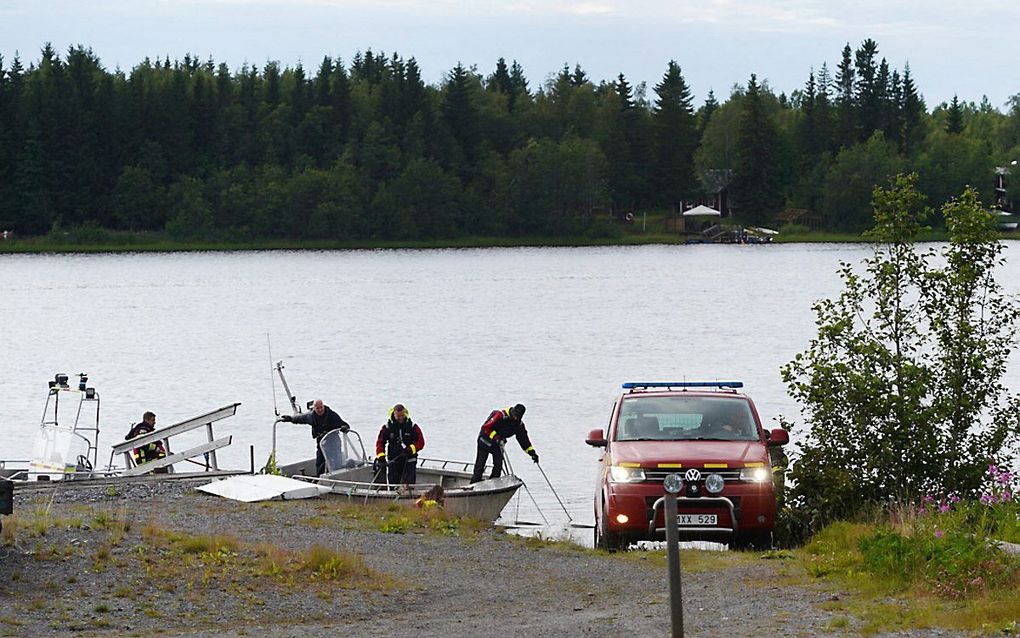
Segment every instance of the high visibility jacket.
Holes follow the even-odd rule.
[[[376,456],[380,457],[388,455],[391,460],[404,453],[405,458],[413,458],[424,448],[425,442],[422,430],[407,416],[402,424],[396,420],[392,417],[381,427],[376,444]]]
[[[162,441],[157,441],[134,449],[132,453],[134,460],[137,465],[157,460],[163,458],[167,455]],[[132,426],[128,434],[125,438],[130,439],[153,431],[154,427],[145,422],[141,422]]]
[[[491,413],[481,428],[480,437],[483,441],[505,442],[509,437],[515,437],[523,450],[527,453],[531,453],[534,449],[530,441],[524,422],[515,420],[510,415],[510,407],[502,410],[496,410]]]

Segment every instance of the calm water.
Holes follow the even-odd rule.
[[[548,249],[482,249],[415,251],[278,252],[0,257],[0,458],[28,458],[46,396],[46,382],[57,372],[87,372],[102,398],[101,462],[145,410],[155,411],[162,426],[234,402],[242,402],[237,416],[217,424],[217,435],[233,434],[234,445],[220,452],[220,465],[248,468],[250,445],[260,466],[269,454],[274,401],[266,334],[299,402],[321,397],[356,428],[370,445],[393,402],[403,402],[426,433],[426,456],[473,460],[476,431],[491,409],[522,401],[528,407],[526,422],[547,473],[577,520],[589,521],[597,452],[582,442],[588,429],[604,426],[621,382],[630,380],[741,379],[770,427],[777,414],[796,414],[778,371],[815,333],[811,302],[839,291],[838,261],[858,261],[870,252],[862,245],[780,245],[776,246],[668,246]],[[566,519],[530,460],[511,442],[511,460],[550,519]],[[307,427],[280,424],[278,444],[281,463],[309,457],[314,449]],[[1020,286],[1020,263],[1013,258],[1003,276],[1013,290]],[[284,391],[276,384],[276,404],[286,411]]]

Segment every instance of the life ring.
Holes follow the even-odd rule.
[[[634,220],[634,213],[629,211],[624,214],[624,221],[629,222],[633,222]]]

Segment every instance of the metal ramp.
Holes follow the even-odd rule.
[[[113,446],[110,458],[111,467],[116,454],[124,454],[126,469],[121,476],[137,476],[147,474],[159,469],[203,455],[206,460],[206,470],[219,471],[215,450],[231,445],[232,436],[215,439],[213,432],[213,423],[234,415],[240,403],[238,402],[186,420],[133,438]],[[140,465],[135,465],[131,452],[136,448],[159,441],[168,441],[172,437],[205,426],[208,442],[181,452],[171,454],[161,459]]]

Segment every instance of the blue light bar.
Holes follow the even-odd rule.
[[[648,388],[704,388],[709,387],[732,388],[742,388],[744,384],[740,381],[717,381],[713,382],[703,381],[693,381],[689,382],[626,382],[621,386],[625,389]]]

